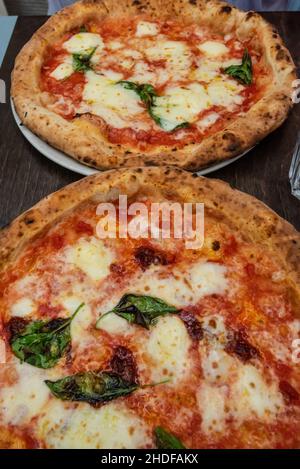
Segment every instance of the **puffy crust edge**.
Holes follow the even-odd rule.
[[[297,303],[300,307],[300,235],[295,228],[258,200],[251,196],[233,189],[227,183],[217,180],[198,177],[180,169],[171,167],[151,167],[146,168],[119,169],[93,175],[76,182],[46,197],[32,208],[21,215],[0,232],[0,271],[4,272],[18,256],[26,245],[37,237],[42,235],[69,213],[88,201],[103,202],[117,199],[119,194],[126,194],[130,197],[140,194],[151,193],[153,197],[159,200],[160,195],[184,202],[204,202],[206,212],[227,224],[232,230],[240,233],[245,240],[265,245],[285,272],[292,292],[296,292]]]
[[[167,4],[160,0],[84,0],[61,11],[49,19],[33,36],[23,48],[17,57],[12,77],[12,95],[17,112],[22,122],[42,139],[87,165],[101,169],[108,169],[123,166],[142,166],[171,164],[189,170],[198,170],[214,162],[234,157],[252,147],[284,122],[292,105],[292,82],[296,78],[294,62],[276,30],[255,12],[243,12],[219,0],[173,0]],[[107,14],[118,15],[131,15],[143,13],[154,17],[179,17],[188,20],[205,21],[215,30],[225,33],[235,30],[240,38],[257,37],[257,41],[263,45],[266,60],[273,70],[274,80],[264,97],[259,101],[244,115],[239,117],[222,130],[197,144],[190,144],[181,149],[159,146],[145,153],[124,146],[111,144],[92,123],[80,118],[70,122],[44,107],[42,103],[42,94],[39,88],[39,76],[44,54],[48,46],[60,38],[64,32],[82,24],[90,18],[95,16],[101,21]]]

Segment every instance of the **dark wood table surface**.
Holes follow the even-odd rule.
[[[7,87],[7,103],[0,105],[0,226],[4,226],[19,214],[30,207],[46,195],[78,179],[82,176],[61,167],[45,158],[28,143],[22,135],[14,121],[10,108],[9,99],[10,76],[16,55],[21,48],[29,39],[35,30],[45,22],[46,17],[19,17],[0,72],[0,79],[5,80]],[[291,191],[288,175],[290,164],[298,133],[300,129],[300,103],[294,107],[285,124],[279,129],[268,137],[243,158],[221,170],[211,173],[208,177],[219,178],[229,183],[234,187],[257,197],[290,222],[300,231],[300,201],[291,195]],[[263,15],[278,28],[294,58],[299,72],[300,68],[300,13],[268,13]]]

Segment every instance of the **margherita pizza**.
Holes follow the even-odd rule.
[[[292,82],[295,78],[295,66],[277,31],[254,12],[243,12],[218,0],[173,0],[169,2],[136,0],[85,0],[63,10],[51,18],[33,36],[19,54],[13,71],[12,94],[16,109],[22,121],[34,132],[52,145],[88,165],[98,168],[171,164],[190,170],[196,170],[217,161],[233,157],[252,147],[284,121],[291,105]]]
[[[89,177],[50,195],[3,230],[0,237],[1,293],[1,335],[7,355],[0,368],[0,447],[7,448],[294,448],[300,446],[300,376],[298,360],[300,329],[300,236],[293,227],[255,199],[232,189],[223,182],[195,177],[178,169],[140,168],[112,171]],[[183,239],[173,236],[169,238],[121,237],[122,219],[118,218],[117,237],[98,237],[99,204],[108,203],[119,212],[119,195],[126,195],[130,204],[138,202],[147,207],[160,203],[178,205],[204,202],[205,212],[204,244],[198,249],[187,249]]]

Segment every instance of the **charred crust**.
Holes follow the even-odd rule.
[[[279,46],[278,52],[277,52],[276,56],[276,60],[279,61],[285,60],[289,61],[290,59],[288,55],[284,49]]]
[[[195,6],[196,4],[197,6],[197,0],[189,0],[189,2],[190,4]]]
[[[220,13],[230,14],[232,10],[232,7],[228,5],[226,6],[222,6],[220,9]]]
[[[226,150],[230,152],[235,152],[241,149],[241,143],[237,136],[234,133],[230,132],[225,132],[222,137],[222,138],[226,143]]]
[[[258,15],[257,13],[253,11],[249,11],[249,13],[248,11],[245,17],[245,20],[248,21],[252,19],[253,17],[257,17]]]
[[[27,225],[30,225],[34,223],[35,221],[36,220],[32,217],[27,217],[27,215],[24,219],[24,223]]]

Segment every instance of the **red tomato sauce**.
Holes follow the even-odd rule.
[[[135,130],[131,128],[115,128],[107,124],[100,118],[95,115],[94,124],[99,126],[99,131],[104,132],[111,143],[129,145],[142,151],[154,147],[163,145],[181,148],[188,144],[198,143],[204,138],[221,130],[232,119],[236,118],[240,112],[246,112],[261,96],[263,91],[257,84],[258,78],[267,73],[259,62],[253,66],[254,82],[243,91],[244,101],[238,110],[229,111],[224,108],[219,109],[220,117],[218,121],[207,128],[199,129],[192,124],[187,128],[166,132],[154,127],[149,130]],[[53,96],[56,102],[55,111],[68,120],[77,117],[76,109],[81,104],[85,80],[84,72],[76,72],[66,79],[59,81],[50,76],[53,71],[63,60],[66,53],[61,44],[70,37],[71,33],[64,36],[63,40],[50,49],[41,71],[41,89]],[[201,57],[201,52],[194,44],[200,40],[223,40],[221,36],[203,31],[203,35],[197,33],[197,26],[193,24],[187,25],[172,21],[160,23],[161,33],[167,35],[168,39],[184,41],[189,45],[195,57]],[[104,41],[117,40],[126,41],[135,35],[137,19],[132,18],[124,20],[121,29],[119,19],[106,19],[100,24],[92,20],[84,25],[87,31],[101,34]],[[237,50],[235,46],[236,38],[231,38],[226,44],[230,51],[231,58],[242,59],[244,48],[249,50],[250,55],[259,56],[249,43],[245,44],[243,48]],[[129,79],[131,73],[117,64],[112,64],[108,67],[116,72],[122,72],[125,79]],[[157,67],[164,67],[166,64],[165,60],[149,61],[143,59],[153,71]],[[212,108],[198,115],[201,117],[210,112],[217,112]],[[156,88],[159,95],[167,85]],[[65,98],[59,103],[60,96]],[[75,29],[72,34],[80,32]]]

